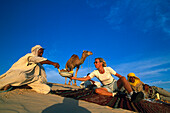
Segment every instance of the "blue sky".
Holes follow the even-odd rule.
[[[60,65],[60,69],[65,68],[65,64],[72,54],[77,54],[80,58],[83,50],[88,50],[93,52],[94,54],[86,59],[78,73],[78,77],[84,76],[95,69],[93,62],[96,57],[101,57],[105,59],[108,66],[112,67],[116,72],[124,76],[131,72],[133,72],[146,84],[158,86],[170,91],[170,12],[170,4],[169,0],[101,0],[0,0],[0,49],[1,53],[0,58],[0,74],[5,73],[11,66],[15,62],[21,57],[27,53],[29,53],[32,47],[39,44],[45,48],[44,57],[52,61],[58,62]],[[47,75],[48,82],[64,83],[65,79],[59,75],[57,69],[52,67],[54,66],[44,65]]]

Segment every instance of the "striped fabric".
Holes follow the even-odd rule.
[[[114,108],[120,108],[132,111],[144,113],[170,113],[170,106],[169,104],[165,104],[155,103],[143,100],[137,103],[134,103],[127,99],[125,95],[121,94],[119,94],[114,97],[110,97],[96,94],[93,90],[90,90],[81,89],[77,90],[59,90],[55,91],[55,94],[65,97],[73,98],[79,100],[83,100],[94,103],[104,106],[108,106]]]

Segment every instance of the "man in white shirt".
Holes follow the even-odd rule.
[[[35,45],[31,50],[31,53],[29,53],[22,57],[16,62],[15,62],[12,66],[7,72],[0,76],[0,89],[6,90],[10,88],[8,87],[14,86],[18,86],[27,85],[31,87],[32,89],[33,90],[39,93],[41,93],[45,94],[49,93],[51,88],[45,83],[47,83],[46,74],[44,69],[42,65],[44,64],[48,64],[52,65],[57,68],[59,68],[59,64],[48,60],[47,59],[42,57],[44,49],[39,45]]]

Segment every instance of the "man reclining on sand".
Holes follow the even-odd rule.
[[[44,69],[42,65],[44,64],[48,64],[52,65],[56,68],[59,68],[59,64],[48,60],[47,59],[42,57],[44,49],[39,45],[35,45],[31,50],[31,53],[29,53],[22,57],[15,63],[12,66],[7,72],[0,76],[0,89],[5,90],[9,89],[12,86],[20,86],[27,85],[32,88],[32,90],[36,91],[36,92],[45,94],[49,93],[51,89],[46,83],[47,83],[46,74]]]
[[[116,94],[115,90],[116,91],[122,88],[123,87],[128,91],[128,95],[130,95],[127,97],[131,98],[131,101],[134,102],[138,102],[142,99],[143,99],[144,96],[142,92],[138,92],[138,93],[133,92],[131,87],[129,83],[124,76],[122,76],[114,71],[111,67],[106,67],[106,63],[103,58],[96,58],[94,64],[97,69],[98,70],[94,70],[91,74],[90,72],[90,75],[84,78],[81,78],[71,77],[71,79],[82,81],[86,81],[92,79],[93,77],[97,77],[103,85],[104,86],[100,88],[96,88],[95,91],[97,93],[101,95],[111,96],[115,96]],[[118,77],[119,79],[118,81],[114,79],[112,75],[114,75]]]
[[[159,99],[161,100],[170,102],[170,93],[167,91],[161,88],[154,86],[150,86],[146,84],[145,84],[133,73],[129,73],[127,76],[129,82],[133,90],[137,92],[141,92],[142,91],[144,93],[145,97],[145,99],[149,98],[154,99]]]

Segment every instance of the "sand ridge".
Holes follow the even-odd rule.
[[[115,109],[105,106],[98,105],[93,103],[91,103],[84,101],[80,100],[76,100],[71,98],[62,97],[54,94],[46,94],[48,95],[43,94],[35,93],[37,92],[30,90],[32,89],[15,89],[13,90],[8,92],[0,93],[0,113],[57,113],[65,113],[69,112],[74,113],[123,113],[130,112],[132,113],[132,111],[125,110],[123,109]],[[66,85],[54,83],[50,83],[52,87],[53,90],[68,90],[73,89],[71,90],[79,89],[79,87],[77,86]]]

